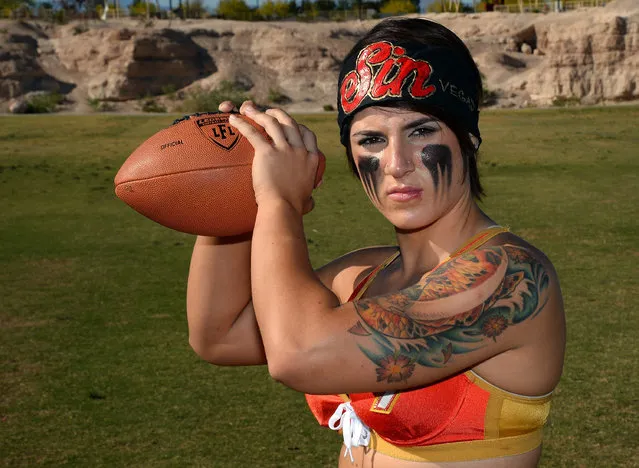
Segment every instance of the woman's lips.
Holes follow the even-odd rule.
[[[404,187],[399,187],[391,188],[387,193],[388,198],[394,201],[404,202],[420,198],[422,193],[422,189],[415,187],[406,186]]]

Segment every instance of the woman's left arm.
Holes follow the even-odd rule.
[[[306,151],[293,131],[295,123],[273,110],[270,115],[251,110],[245,113],[265,128],[274,142],[267,142],[251,127],[236,119],[232,122],[251,142],[256,150],[253,172],[258,211],[252,242],[251,277],[253,303],[271,375],[291,388],[310,393],[333,393],[399,390],[432,383],[522,345],[530,335],[530,322],[547,306],[550,280],[543,264],[525,249],[513,246],[485,247],[452,259],[421,279],[418,283],[397,293],[341,304],[336,295],[319,281],[310,263],[302,222],[303,207],[312,193],[317,157]]]

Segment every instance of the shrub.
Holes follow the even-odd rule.
[[[204,18],[208,16],[208,12],[204,4],[203,0],[190,0],[190,1],[183,3],[184,15],[187,18],[195,18],[199,19]]]
[[[273,19],[281,19],[289,17],[289,3],[284,1],[279,0],[275,2],[269,0],[261,5],[255,12],[263,18],[268,20]]]
[[[147,13],[147,2],[143,1],[139,1],[135,3],[132,3],[129,7],[129,13],[131,17],[146,17]],[[157,9],[156,5],[154,3],[148,2],[149,16],[155,16]]]
[[[79,24],[74,26],[72,31],[73,35],[79,35],[84,33],[88,31],[88,27],[87,26],[82,24]]]
[[[59,24],[66,24],[68,23],[70,18],[69,17],[64,9],[59,9],[54,11],[52,19],[54,23]]]
[[[483,98],[481,103],[481,107],[485,106],[489,106],[495,104],[497,100],[498,96],[498,94],[496,91],[490,90],[486,88],[483,88],[482,96]]]
[[[116,110],[113,104],[106,101],[103,101],[97,98],[89,98],[87,101],[88,105],[96,112],[106,112]]]
[[[277,104],[283,104],[288,103],[292,100],[290,98],[277,89],[271,89],[269,90],[268,99],[269,102]]]
[[[477,4],[474,9],[472,5],[467,5],[458,0],[436,0],[427,7],[427,12],[432,13],[453,12],[466,13],[470,13],[478,10],[479,6]]]
[[[26,113],[51,113],[56,111],[58,105],[63,101],[63,96],[58,93],[43,93],[35,94],[28,98]]]
[[[161,93],[171,100],[175,100],[177,97],[177,93],[176,95],[177,90],[176,86],[173,84],[168,84],[161,87]]]
[[[326,104],[323,106],[323,110],[328,112],[336,110],[332,104]]]
[[[200,112],[212,112],[217,111],[219,104],[223,101],[229,100],[238,105],[244,101],[250,99],[250,96],[242,89],[233,83],[226,81],[222,81],[218,87],[208,91],[200,88],[196,88],[188,92],[186,97],[180,109],[181,111],[189,113]]]
[[[555,107],[564,107],[568,106],[579,105],[581,101],[580,98],[573,96],[569,97],[560,95],[556,96],[552,99],[552,105]]]
[[[116,7],[115,3],[109,3],[108,6],[108,17],[112,17],[114,16],[116,11]],[[95,10],[98,17],[101,17],[104,11],[104,7],[103,3],[99,3],[95,6]]]
[[[399,15],[404,14],[413,13],[417,12],[417,9],[413,3],[409,0],[390,0],[381,6],[380,13],[388,15]]]
[[[140,110],[144,112],[153,113],[166,113],[167,111],[166,107],[159,103],[153,98],[149,97],[145,97],[140,103]]]

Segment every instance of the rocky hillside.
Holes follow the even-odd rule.
[[[197,22],[157,22],[151,27],[143,27],[131,21],[53,26],[34,23],[0,23],[0,111],[6,112],[18,97],[34,91],[55,91],[66,96],[66,109],[79,112],[91,111],[88,102],[106,101],[114,110],[133,111],[139,108],[139,99],[153,95],[170,110],[195,88],[208,90],[226,80],[264,104],[278,95],[292,111],[315,111],[335,102],[336,81],[341,59],[355,42],[375,22],[309,23],[250,23],[203,19]],[[452,29],[467,43],[483,74],[493,104],[502,107],[544,105],[560,100],[586,104],[639,100],[639,3],[634,0],[616,0],[605,7],[546,14],[443,14],[427,16]]]

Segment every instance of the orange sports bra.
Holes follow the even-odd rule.
[[[551,394],[533,397],[515,394],[496,387],[471,370],[450,377],[431,385],[407,391],[379,393],[365,393],[333,395],[306,395],[308,405],[321,425],[336,428],[333,423],[340,415],[346,405],[355,419],[348,423],[350,429],[354,424],[367,435],[359,445],[366,445],[386,455],[405,460],[427,462],[469,461],[521,454],[538,447],[542,440],[542,429],[549,415]],[[456,256],[480,246],[496,235],[505,232],[507,228],[496,226],[482,231],[449,257]],[[398,257],[398,251],[380,265],[356,287],[348,301],[359,300],[376,275]],[[350,448],[345,435],[345,444]]]

